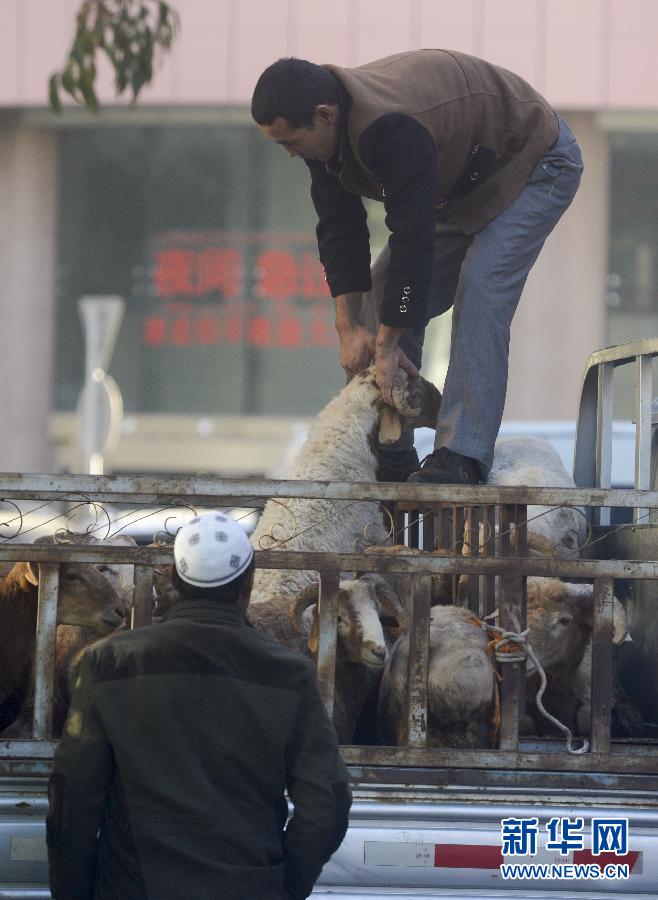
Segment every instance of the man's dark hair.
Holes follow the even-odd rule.
[[[292,129],[312,125],[316,107],[321,104],[338,104],[340,96],[339,83],[332,74],[321,66],[306,60],[291,57],[280,59],[268,67],[260,76],[253,93],[251,108],[252,117],[260,125],[270,125],[279,117],[284,118]]]
[[[175,567],[172,565],[171,577],[172,585],[183,599],[205,599],[229,603],[237,603],[241,595],[244,583],[254,570],[255,560],[253,556],[250,563],[242,573],[231,581],[223,585],[207,588],[201,588],[188,583],[181,579]]]

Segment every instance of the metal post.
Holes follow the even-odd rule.
[[[52,733],[52,713],[54,689],[54,675],[56,651],[56,638],[59,568],[57,564],[39,563],[38,602],[35,659],[35,678],[33,728],[33,736],[35,740],[48,740]]]
[[[134,570],[134,601],[132,615],[132,627],[134,628],[152,624],[153,593],[153,567],[148,565],[135,565]]]
[[[428,719],[427,696],[427,687],[429,660],[429,621],[431,605],[430,579],[424,575],[411,577],[411,619],[409,640],[407,742],[410,747],[425,747],[427,742]]]
[[[636,358],[635,406],[636,431],[635,448],[635,489],[640,490],[646,490],[650,489],[651,471],[651,455],[650,451],[652,412],[652,359],[649,355]],[[634,521],[648,523],[649,509],[636,508],[634,512]]]
[[[613,646],[612,642],[613,630],[612,618],[613,612],[613,579],[608,577],[594,578],[594,609],[593,609],[591,718],[592,725],[591,746],[594,753],[610,753],[610,720],[612,697],[612,688]]]
[[[524,695],[524,679],[525,667],[520,661],[503,665],[501,691],[501,717],[500,750],[518,750],[519,715]],[[506,574],[500,577],[500,624],[503,629],[517,633],[524,629],[526,620],[525,577],[513,574]],[[512,556],[511,525],[519,521],[519,511],[526,508],[505,505],[501,507],[500,526],[500,538],[501,556]]]
[[[613,393],[613,363],[601,363],[598,367],[596,454],[596,486],[604,488],[611,488],[612,460]],[[610,509],[606,507],[597,507],[593,514],[595,524],[610,525]]]
[[[469,545],[468,550],[468,555],[476,557],[480,555],[480,534],[481,512],[480,507],[468,507],[466,511],[466,523],[465,528]],[[481,615],[480,580],[480,575],[469,575],[467,581],[467,608],[477,616]]]
[[[333,719],[334,707],[335,679],[337,636],[337,623],[338,599],[340,572],[337,568],[331,567],[320,571],[320,591],[318,617],[319,638],[317,664],[317,675],[321,693],[328,715]]]

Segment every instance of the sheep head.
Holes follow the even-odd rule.
[[[340,584],[338,600],[337,632],[338,646],[344,659],[373,668],[381,668],[388,660],[388,651],[384,628],[392,634],[402,629],[404,614],[396,596],[382,577],[372,574],[363,578],[344,581]],[[292,599],[289,612],[295,628],[300,633],[308,636],[308,647],[314,655],[318,653],[319,631],[318,615],[319,583],[314,583]],[[304,623],[304,613],[310,609],[311,624]]]
[[[581,661],[590,637],[593,625],[593,585],[567,583],[551,578],[529,578],[527,587],[529,639],[543,667],[563,665],[575,671]],[[620,602],[614,597],[613,608],[613,627],[612,642],[617,644],[625,640],[627,635],[626,614]]]
[[[532,520],[527,531],[527,542],[530,555],[537,557],[553,556],[564,559],[579,558],[581,546],[585,543],[587,527],[583,511],[576,507],[565,506],[552,508],[536,507],[529,507],[528,517]],[[544,511],[542,515],[536,515],[535,509]]]
[[[94,566],[76,563],[62,563],[59,567],[59,586],[57,616],[57,624],[88,627],[100,636],[116,629],[124,623],[124,610],[119,597],[110,581],[98,572]],[[39,583],[39,565],[31,562],[16,564],[13,571],[17,571],[30,584],[36,587]]]
[[[111,583],[118,595],[126,615],[130,614],[133,604],[134,566],[130,564],[116,564],[105,562],[93,564],[97,571]],[[118,534],[103,538],[96,537],[93,533],[77,533],[64,529],[60,529],[52,535],[46,535],[37,538],[33,543],[46,544],[106,544],[132,547],[137,545],[136,539],[127,534]]]

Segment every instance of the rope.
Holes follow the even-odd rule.
[[[580,748],[574,749],[572,744],[573,735],[570,729],[545,709],[542,700],[543,695],[547,687],[547,680],[545,672],[527,639],[529,628],[519,633],[505,630],[482,620],[481,627],[493,637],[489,644],[491,656],[495,656],[496,661],[501,664],[505,663],[524,662],[529,658],[540,676],[540,686],[535,699],[536,704],[541,714],[566,736],[567,751],[574,755],[580,755],[589,751],[589,742],[585,738]],[[494,735],[498,732],[497,720],[500,716],[498,689],[496,693],[494,720]]]

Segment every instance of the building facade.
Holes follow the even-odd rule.
[[[314,0],[172,0],[180,14],[180,34],[135,107],[114,100],[109,71],[99,70],[103,109],[97,116],[69,106],[60,117],[47,110],[47,77],[62,64],[73,33],[77,0],[4,0],[0,41],[0,324],[6,379],[0,407],[4,426],[0,471],[82,471],[77,426],[85,350],[77,303],[82,296],[120,295],[126,309],[109,370],[123,394],[124,420],[120,442],[108,453],[106,471],[199,471],[235,475],[274,473],[295,427],[312,416],[343,383],[333,325],[333,307],[318,264],[306,167],[264,140],[249,118],[248,104],[258,73],[278,56],[294,55],[351,66],[406,49],[442,46],[482,56],[523,75],[565,116],[581,143],[586,167],[579,195],[548,242],[529,280],[513,326],[506,420],[566,420],[575,418],[582,368],[589,353],[607,344],[657,335],[658,151],[658,5],[651,0],[434,0],[336,0],[331,5]],[[446,365],[450,323],[446,316],[432,323],[425,362],[427,374],[440,384]],[[388,239],[380,207],[368,207],[373,250]],[[617,394],[623,399],[630,389],[622,380]]]

